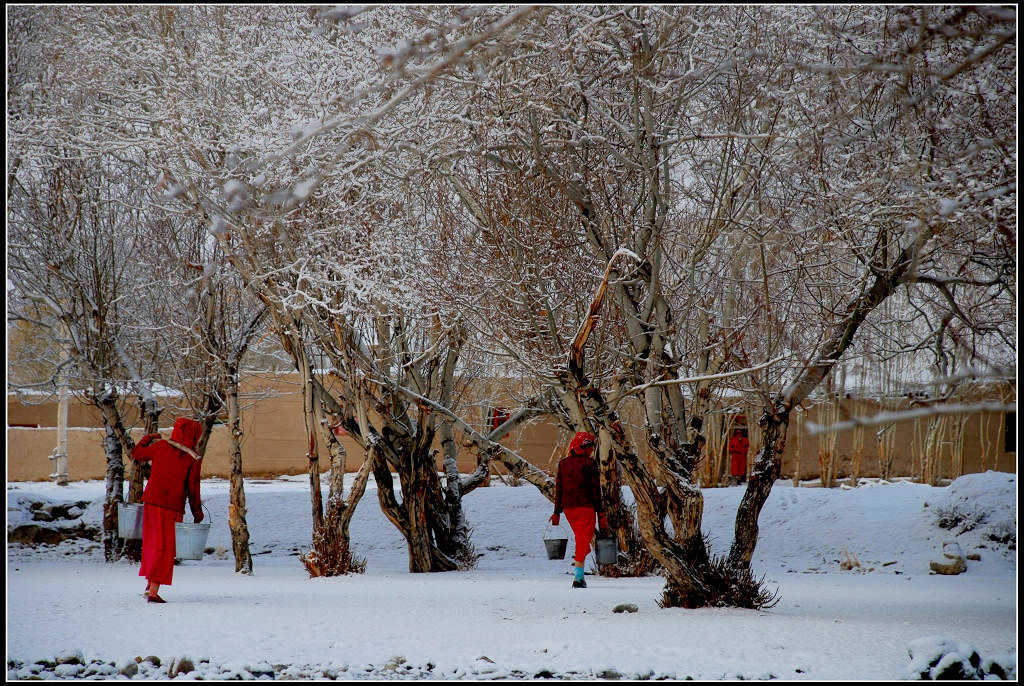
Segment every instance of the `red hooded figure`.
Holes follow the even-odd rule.
[[[745,480],[747,467],[747,456],[749,448],[749,439],[743,435],[741,430],[737,429],[730,440],[728,448],[731,459],[731,475],[741,480]]]
[[[577,432],[570,445],[569,454],[559,462],[557,471],[554,512],[551,518],[552,523],[557,525],[560,513],[564,511],[574,534],[575,541],[574,564],[576,568],[576,583],[585,588],[582,576],[583,561],[589,551],[595,528],[595,516],[599,516],[601,528],[608,528],[602,509],[598,469],[592,455],[596,442],[593,434],[586,432]]]
[[[181,416],[175,421],[170,441],[162,440],[159,433],[148,434],[141,439],[132,452],[132,458],[138,462],[152,461],[151,475],[143,493],[143,540],[142,561],[139,575],[148,578],[147,595],[150,602],[164,602],[157,594],[160,585],[172,583],[176,543],[175,536],[175,523],[183,519],[187,497],[195,522],[203,520],[200,495],[201,459],[193,452],[203,428],[201,423]]]

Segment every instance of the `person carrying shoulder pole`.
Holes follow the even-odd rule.
[[[558,526],[560,515],[563,511],[573,531],[575,546],[573,565],[574,577],[571,588],[586,588],[583,565],[595,532],[595,517],[599,519],[600,529],[607,529],[608,523],[602,509],[598,468],[593,456],[596,440],[592,433],[578,431],[571,442],[568,455],[559,461],[557,471],[554,510],[550,520],[553,525]]]
[[[187,498],[195,522],[201,522],[204,517],[201,507],[200,489],[201,457],[194,451],[203,429],[201,422],[179,416],[173,426],[171,439],[164,441],[159,433],[148,434],[141,439],[130,456],[138,462],[152,461],[151,475],[143,495],[143,537],[141,565],[139,575],[147,579],[145,597],[149,603],[165,603],[158,593],[160,586],[172,584],[176,544],[175,523],[182,521]]]

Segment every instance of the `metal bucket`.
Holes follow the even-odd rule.
[[[553,560],[565,559],[568,538],[565,534],[565,529],[550,523],[543,535],[543,539],[547,553],[548,559]]]
[[[208,515],[207,521],[199,523],[193,523],[179,522],[175,523],[176,558],[183,560],[201,560],[205,549],[211,525]]]
[[[142,539],[143,504],[139,503],[128,503],[118,502],[118,536],[123,539]]]
[[[616,564],[618,556],[617,541],[613,535],[608,537],[599,537],[595,539],[595,554],[596,560],[599,565]]]
[[[544,538],[544,543],[547,551],[548,559],[553,560],[560,559],[564,559],[566,554],[568,539],[566,538],[559,538],[555,539],[549,538]]]

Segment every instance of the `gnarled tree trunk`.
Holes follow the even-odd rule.
[[[758,520],[760,512],[775,482],[781,474],[782,457],[785,446],[789,420],[789,409],[783,409],[777,412],[766,411],[759,420],[762,433],[762,445],[749,476],[747,487],[736,514],[734,541],[729,554],[729,563],[739,568],[748,568],[756,545],[759,533]]]
[[[230,490],[228,512],[228,523],[232,539],[232,548],[235,560],[235,571],[249,575],[253,574],[253,562],[249,545],[249,535],[246,519],[246,502],[243,479],[241,442],[242,434],[238,395],[237,371],[229,369],[226,392],[226,400],[230,433],[231,458],[230,467]]]
[[[314,535],[323,525],[323,508],[319,469],[319,459],[317,430],[318,418],[315,406],[315,399],[314,382],[311,365],[308,356],[301,350],[301,354],[294,356],[299,369],[302,384],[303,414],[306,429],[308,470],[310,489],[313,530]]]
[[[738,568],[748,569],[757,543],[759,514],[781,470],[781,460],[786,441],[790,415],[794,407],[806,398],[828,375],[852,343],[857,330],[872,311],[894,293],[898,287],[913,275],[913,269],[926,237],[922,234],[917,240],[904,248],[890,266],[870,265],[868,273],[874,277],[866,287],[847,304],[845,315],[833,328],[815,361],[802,369],[793,382],[770,403],[759,421],[762,432],[763,443],[736,516],[734,541],[728,557],[729,563]]]
[[[124,465],[122,455],[122,446],[113,427],[108,424],[104,427],[106,432],[103,443],[106,459],[106,484],[104,505],[103,528],[104,557],[106,562],[114,562],[122,556],[123,548],[123,541],[118,535],[118,516],[117,507],[123,500]]]
[[[121,438],[124,450],[129,454],[125,471],[129,486],[127,503],[141,503],[144,490],[145,480],[149,478],[150,468],[150,463],[139,463],[129,457],[134,446],[134,442],[126,431]],[[144,421],[144,434],[156,433],[159,429],[158,422],[162,410],[158,405],[155,398],[151,396],[140,400],[140,407]],[[141,539],[124,540],[124,556],[133,561],[140,562],[142,553],[142,543]]]
[[[117,404],[117,392],[111,388],[98,395],[93,395],[93,401],[100,410],[104,421],[105,435],[103,443],[106,460],[106,482],[103,523],[104,560],[111,562],[118,560],[124,555],[125,540],[118,536],[118,504],[124,502],[124,486],[125,466],[123,456],[126,440],[129,445],[133,445],[124,426]]]

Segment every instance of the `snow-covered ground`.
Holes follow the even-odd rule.
[[[480,563],[473,571],[409,575],[404,540],[379,511],[372,481],[351,525],[354,551],[368,560],[365,575],[310,579],[296,556],[309,547],[311,517],[306,477],[246,481],[246,491],[255,576],[234,575],[226,520],[228,484],[213,478],[202,483],[213,524],[208,544],[219,552],[175,567],[174,584],[161,590],[167,605],[146,604],[141,595],[145,583],[131,563],[104,564],[100,544],[82,540],[50,546],[7,545],[7,646],[9,678],[68,676],[110,678],[137,656],[161,657],[161,669],[143,661],[135,678],[166,677],[169,663],[187,655],[196,669],[179,678],[275,677],[280,678],[656,678],[908,679],[908,645],[920,639],[938,637],[971,645],[983,655],[1016,654],[1016,476],[992,472],[964,477],[945,489],[910,483],[872,483],[853,489],[796,488],[780,480],[763,509],[753,569],[779,591],[782,600],[769,610],[658,608],[662,578],[610,579],[589,575],[587,590],[570,590],[567,562],[547,560],[542,539],[552,507],[533,487],[496,485],[472,492],[465,502]],[[8,483],[8,530],[31,519],[31,503],[90,501],[81,518],[99,527],[103,483],[79,482],[63,488],[46,483]],[[742,488],[705,489],[704,528],[718,554],[727,551]],[[966,553],[980,554],[959,577],[930,574],[928,561],[941,559],[941,543],[956,538]],[[78,652],[86,666],[32,664]],[[611,608],[621,603],[636,603],[639,612],[615,614]],[[844,571],[839,562],[855,559],[860,565]]]

